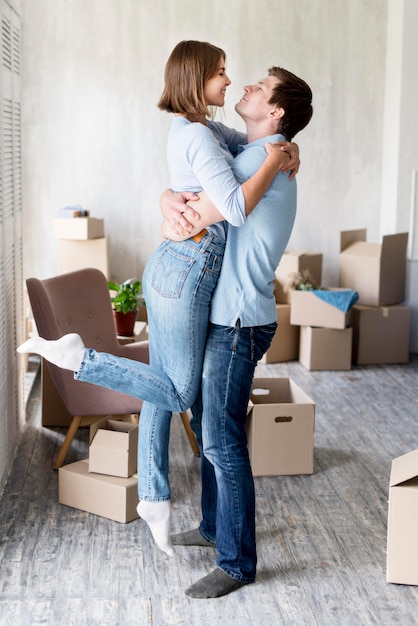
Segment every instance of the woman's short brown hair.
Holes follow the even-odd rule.
[[[207,42],[191,41],[179,42],[171,53],[165,68],[165,84],[163,92],[158,103],[158,108],[167,112],[194,115],[209,115],[209,110],[204,97],[204,87],[207,81],[215,75],[221,59],[226,59],[225,51]]]

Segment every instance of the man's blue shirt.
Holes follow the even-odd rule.
[[[274,297],[274,284],[275,272],[290,237],[295,219],[297,195],[295,179],[289,180],[289,175],[279,172],[268,190],[242,226],[238,227],[228,225],[227,243],[220,277],[212,301],[210,317],[211,322],[225,326],[235,326],[239,319],[242,326],[259,326],[276,322],[276,305]],[[235,176],[242,183],[253,175],[266,158],[265,142],[286,141],[283,136],[278,134],[263,138],[242,146],[232,165]]]

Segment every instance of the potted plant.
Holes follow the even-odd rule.
[[[115,293],[111,297],[116,333],[121,336],[132,336],[134,333],[134,328],[138,309],[139,301],[143,304],[142,289],[141,281],[133,279],[129,279],[120,284],[108,280],[108,286],[110,291]]]
[[[318,288],[313,277],[308,269],[305,269],[300,272],[291,274],[288,279],[285,289],[286,292],[293,290],[309,291],[314,290]]]

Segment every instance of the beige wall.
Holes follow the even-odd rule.
[[[165,62],[173,46],[183,38],[208,40],[226,49],[228,56],[228,72],[234,82],[228,90],[224,122],[242,127],[232,107],[242,92],[242,85],[260,78],[271,64],[281,65],[302,76],[313,88],[315,113],[312,122],[296,139],[300,145],[302,165],[298,180],[299,198],[297,219],[290,247],[313,249],[324,252],[324,284],[336,285],[340,230],[367,227],[370,240],[377,241],[388,223],[392,232],[409,229],[409,211],[398,210],[396,192],[392,206],[382,208],[382,180],[385,164],[383,151],[388,71],[387,54],[397,56],[388,45],[388,10],[395,11],[402,23],[404,1],[386,0],[213,0],[207,3],[182,0],[23,0],[23,137],[25,248],[25,273],[45,277],[57,272],[57,243],[52,237],[52,220],[58,209],[75,202],[90,210],[94,216],[103,217],[110,240],[111,273],[120,280],[141,274],[146,260],[159,241],[159,194],[169,183],[165,155],[165,144],[170,118],[155,107],[162,88]],[[387,220],[388,211],[396,214],[396,220]],[[416,148],[410,159],[417,158]]]

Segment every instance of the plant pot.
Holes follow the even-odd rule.
[[[115,327],[117,335],[125,337],[130,337],[134,335],[134,329],[137,313],[135,312],[124,313],[113,310],[113,314]]]

